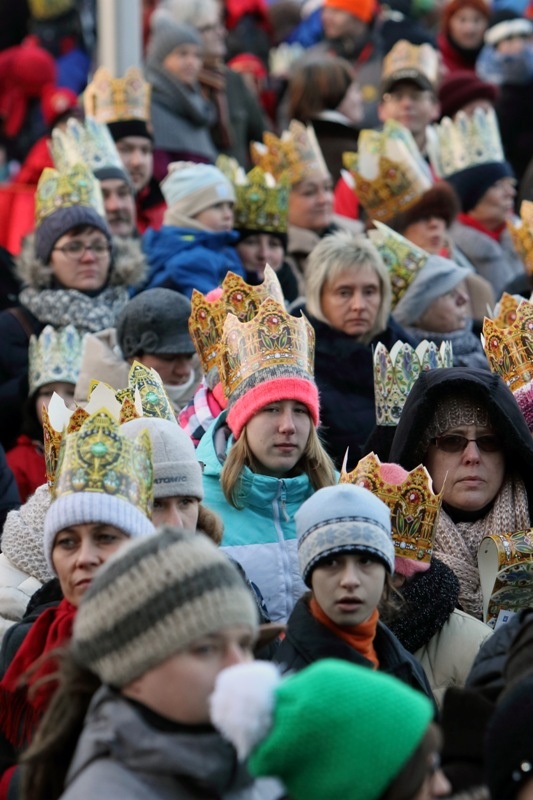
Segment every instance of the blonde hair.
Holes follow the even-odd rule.
[[[392,295],[388,270],[375,246],[364,235],[341,231],[323,237],[309,255],[306,267],[306,307],[310,314],[325,324],[330,324],[322,312],[321,298],[324,285],[329,281],[333,281],[342,273],[348,271],[358,272],[361,268],[368,266],[375,272],[379,280],[381,292],[381,303],[373,327],[358,339],[364,343],[368,343],[378,334],[386,329],[391,309],[391,301]]]
[[[253,472],[257,471],[258,462],[251,450],[247,438],[245,425],[240,436],[231,447],[221,473],[220,480],[221,487],[228,503],[239,510],[244,507],[239,496],[240,492],[240,481],[244,467],[249,467]],[[301,458],[288,476],[305,473],[315,491],[326,486],[336,485],[337,481],[334,464],[322,445],[315,427],[312,424],[305,450]]]

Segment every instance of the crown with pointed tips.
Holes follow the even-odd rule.
[[[313,128],[292,119],[287,130],[283,132],[281,138],[270,132],[265,132],[263,136],[263,143],[252,142],[250,146],[251,157],[254,165],[260,167],[264,173],[269,173],[278,181],[286,180],[292,186],[307,177],[316,176],[323,178],[330,176]]]
[[[83,338],[74,326],[70,325],[60,330],[56,330],[53,326],[47,325],[39,336],[31,336],[29,344],[29,370],[28,377],[30,396],[39,388],[49,383],[62,382],[76,384],[81,364]]]
[[[442,492],[436,495],[433,491],[431,478],[426,468],[422,464],[412,470],[401,484],[390,484],[383,479],[380,460],[373,452],[362,458],[352,472],[346,473],[344,466],[340,477],[340,483],[348,483],[361,486],[374,494],[390,508],[391,513],[392,535],[396,556],[410,559],[423,563],[430,563],[432,555],[435,530],[442,501]]]
[[[87,117],[83,124],[75,119],[69,119],[64,130],[55,128],[52,133],[52,139],[50,147],[54,163],[59,170],[65,171],[74,164],[81,161],[89,166],[93,173],[99,170],[113,168],[118,170],[126,176],[125,169],[115,144],[107,126]]]
[[[492,371],[498,373],[514,393],[533,379],[533,304],[526,300],[522,300],[516,308],[515,317],[507,326],[502,326],[500,317],[494,320],[485,317],[483,325],[482,343]]]
[[[439,53],[429,44],[416,45],[406,40],[402,39],[395,44],[383,60],[382,74],[381,78],[384,91],[388,91],[391,84],[401,80],[422,79],[427,89],[435,91],[438,83],[439,73]]]
[[[84,93],[84,102],[85,114],[100,123],[106,124],[119,121],[136,119],[148,122],[150,118],[150,106],[151,86],[143,78],[141,71],[136,67],[131,66],[122,78],[114,78],[106,67],[100,67],[94,74],[93,79],[87,86]]]
[[[374,220],[375,229],[368,230],[368,236],[378,251],[389,272],[392,295],[392,309],[396,306],[409,287],[411,283],[430,257],[428,253],[411,242],[400,234],[379,221]]]
[[[217,358],[220,378],[226,398],[240,396],[242,387],[250,376],[259,374],[264,370],[274,371],[278,375],[285,368],[292,368],[312,380],[314,368],[314,331],[305,316],[295,317],[286,312],[283,305],[268,297],[261,305],[252,320],[243,323],[234,315],[229,313],[226,318]]]
[[[521,204],[520,209],[520,220],[513,219],[507,221],[507,226],[515,249],[522,260],[528,273],[533,274],[533,201],[524,200]]]
[[[496,114],[493,108],[486,110],[477,107],[471,116],[460,110],[452,121],[447,116],[438,124],[430,126],[426,129],[427,149],[432,166],[438,177],[445,178],[465,169],[488,163],[501,162],[505,160]]]
[[[247,175],[235,159],[221,154],[217,159],[216,165],[232,183],[235,189],[236,201],[234,208],[234,229],[239,230],[250,230],[268,233],[286,233],[288,226],[288,202],[290,185],[284,176],[278,183],[270,173],[266,173],[259,167],[254,167]]]
[[[62,170],[46,168],[42,172],[37,186],[35,200],[35,223],[37,228],[49,216],[60,209],[78,206],[93,208],[100,216],[104,216],[104,205],[100,185],[88,167],[78,158],[78,162]]]
[[[153,417],[175,422],[176,417],[160,376],[155,369],[149,368],[135,360],[130,369],[128,377],[128,387],[116,392],[115,397],[121,404],[121,412],[119,418],[121,424],[138,417]]]
[[[516,313],[518,306],[524,298],[520,296],[517,296],[504,292],[494,308],[491,318],[494,324],[501,328],[507,327],[516,321]]]
[[[218,299],[210,301],[199,291],[193,290],[191,298],[191,314],[189,318],[189,330],[205,375],[216,365],[216,359],[227,315],[231,313],[242,322],[248,322],[254,317],[262,303],[270,296],[282,306],[284,302],[283,293],[275,272],[267,265],[265,269],[265,276],[262,284],[254,286],[248,284],[239,276],[231,272],[227,273],[221,286],[222,292]]]

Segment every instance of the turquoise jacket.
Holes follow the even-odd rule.
[[[204,505],[218,513],[224,523],[223,550],[243,567],[247,576],[260,590],[270,617],[274,621],[286,621],[296,602],[306,589],[300,574],[297,551],[297,538],[294,519],[295,512],[314,491],[306,475],[282,479],[256,474],[245,466],[242,476],[240,502],[242,509],[236,509],[227,502],[220,485],[220,475],[226,454],[233,441],[225,422],[226,411],[221,413],[203,436],[197,449],[198,460],[204,464]]]

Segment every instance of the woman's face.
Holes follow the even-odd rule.
[[[62,381],[56,381],[40,387],[36,395],[35,404],[36,415],[39,422],[42,426],[43,406],[48,409],[49,404],[54,393],[58,394],[64,401],[66,406],[69,408],[73,407],[75,386],[74,384]]]
[[[460,47],[473,50],[480,47],[483,43],[483,37],[488,25],[487,17],[478,10],[472,7],[467,6],[459,10],[450,18],[449,29],[452,38]]]
[[[438,255],[446,243],[446,223],[443,218],[433,216],[428,218],[419,220],[407,226],[402,233],[405,238],[430,253]]]
[[[68,232],[57,240],[51,253],[50,264],[52,275],[65,289],[73,289],[83,292],[97,291],[103,288],[107,280],[111,262],[111,254],[108,241],[102,232],[95,228],[89,226],[85,231],[78,233]]]
[[[192,530],[196,530],[199,512],[199,501],[197,498],[188,496],[168,496],[162,497],[154,498],[152,513],[152,524],[157,528],[165,525]]]
[[[444,486],[443,502],[453,508],[464,511],[479,511],[494,500],[502,485],[505,473],[505,457],[502,444],[492,427],[474,424],[457,426],[446,431],[429,445],[424,462],[432,478],[434,490],[439,493]],[[462,443],[457,437],[463,437]],[[465,443],[465,439],[472,440]]]
[[[283,245],[280,239],[273,234],[265,233],[256,233],[248,236],[236,245],[236,248],[246,271],[256,273],[259,278],[263,280],[265,267],[268,264],[276,271],[280,268],[283,262],[284,252]]]
[[[381,304],[382,297],[380,279],[372,267],[366,263],[359,267],[341,272],[335,279],[326,281],[323,287],[321,295],[321,306],[322,312],[329,323],[332,327],[349,335],[357,337],[368,333],[374,326]]]
[[[333,180],[329,177],[312,177],[306,178],[293,186],[289,195],[288,220],[291,225],[321,233],[331,224],[333,213]]]
[[[67,527],[57,533],[53,543],[52,559],[55,570],[58,576],[64,597],[73,605],[77,607],[82,597],[89,587],[96,572],[119,547],[129,540],[129,536],[121,530],[112,525],[100,523],[86,523]]]
[[[255,471],[261,474],[276,477],[283,477],[293,469],[304,454],[308,441],[312,423],[307,406],[302,403],[291,400],[282,400],[265,406],[249,420],[246,426],[247,442],[256,462]]]
[[[465,281],[461,281],[453,289],[434,300],[419,319],[417,325],[421,329],[438,333],[450,333],[464,328],[471,312],[468,292]]]
[[[486,191],[473,209],[469,211],[469,215],[481,223],[490,230],[494,230],[504,225],[507,219],[512,216],[514,207],[514,201],[516,194],[516,182],[514,178],[502,178]]]

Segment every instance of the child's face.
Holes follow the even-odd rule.
[[[336,625],[349,627],[363,623],[371,616],[381,599],[385,583],[385,567],[381,562],[364,553],[341,553],[324,560],[313,570],[311,578],[312,591],[316,601],[324,612]]]
[[[515,37],[510,37],[503,40],[496,45],[497,52],[507,56],[519,55],[529,43],[530,46],[532,39],[521,36],[513,36]]]
[[[213,232],[222,232],[232,230],[234,221],[233,202],[223,201],[207,208],[192,217],[202,224],[209,230]]]
[[[35,403],[36,414],[40,424],[42,425],[42,412],[43,406],[48,407],[54,392],[63,398],[67,407],[71,407],[73,403],[75,386],[69,382],[58,381],[46,384],[39,388],[36,396]]]
[[[179,81],[189,86],[193,86],[197,81],[202,64],[201,48],[197,45],[192,43],[187,43],[178,46],[167,55],[163,62],[163,67],[169,72]]]

